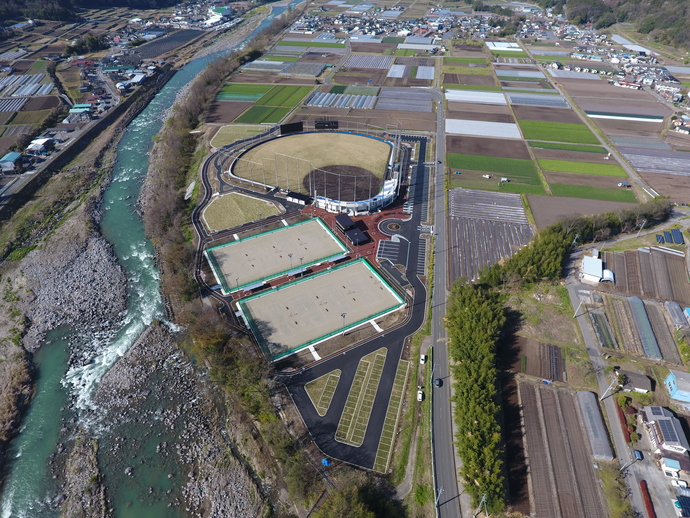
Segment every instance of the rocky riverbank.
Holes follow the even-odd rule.
[[[180,351],[164,325],[157,323],[148,328],[128,351],[102,379],[94,397],[111,428],[114,439],[108,443],[104,455],[117,465],[116,471],[131,479],[130,485],[138,487],[136,479],[143,478],[140,489],[153,501],[164,491],[171,492],[167,480],[182,477],[174,484],[181,489],[181,497],[173,502],[193,517],[247,517],[262,516],[266,511],[258,487],[232,453],[221,432],[225,421],[223,405],[214,404],[213,387],[201,381],[188,359]],[[161,457],[167,457],[175,468],[155,485],[149,485],[155,476],[146,472],[146,457],[151,454]]]

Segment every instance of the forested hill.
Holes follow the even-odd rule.
[[[597,28],[605,28],[617,22],[633,23],[639,33],[650,35],[656,41],[678,47],[690,48],[690,2],[686,0],[612,0],[608,2],[601,0],[566,0],[537,0],[538,4],[545,8],[552,7],[558,12],[562,12],[565,5],[568,18],[576,24],[592,23]]]
[[[32,18],[50,20],[75,21],[80,19],[79,8],[87,8],[128,7],[142,9],[164,8],[178,4],[180,0],[0,0],[0,21],[6,22]]]

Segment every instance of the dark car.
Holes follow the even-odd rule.
[[[437,387],[441,387],[443,384],[443,382],[441,378],[436,378],[434,381],[434,385]]]

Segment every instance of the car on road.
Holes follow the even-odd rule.
[[[441,387],[443,384],[443,380],[440,378],[436,378],[434,381],[434,385],[437,387]]]
[[[417,401],[419,402],[423,401],[424,397],[424,394],[422,390],[418,390],[417,393]]]
[[[671,481],[671,485],[675,487],[684,488],[688,488],[688,486],[687,482],[683,480],[678,480],[674,479]]]
[[[632,452],[633,455],[635,460],[638,461],[644,460],[643,459],[643,455],[641,451],[636,449],[633,449]]]
[[[427,355],[422,354],[420,357],[420,364],[425,364],[427,360]]]

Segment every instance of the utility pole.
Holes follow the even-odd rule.
[[[341,314],[342,320],[342,336],[344,336],[345,324],[345,318],[347,314],[345,312]]]
[[[619,385],[618,381],[615,377],[609,386],[605,391],[603,395],[600,397],[599,401],[603,401],[607,396],[609,391],[613,390],[615,386]]]
[[[440,487],[438,491],[438,492],[435,503],[435,507],[438,508],[439,506],[439,502],[441,494],[444,492],[444,488],[442,487]]]

